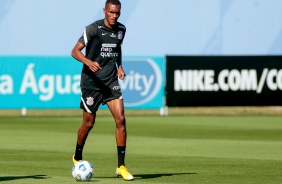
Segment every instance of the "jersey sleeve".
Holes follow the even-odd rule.
[[[118,66],[122,65],[122,50],[121,46],[122,46],[126,31],[126,27],[123,25],[119,26],[123,29],[123,35],[121,41],[121,43],[118,49],[118,53],[119,53],[117,60],[117,64]]]
[[[126,28],[123,24],[122,27],[124,29],[123,33],[123,37],[121,41],[121,46],[123,43],[123,41],[125,37],[126,32]]]
[[[122,52],[121,45],[118,49],[118,54],[119,52],[117,59],[116,64],[117,62],[117,66],[123,65],[122,64]]]
[[[94,38],[97,32],[97,26],[94,25],[96,24],[92,24],[88,26],[87,26],[84,31],[82,35],[79,39],[78,42],[82,43],[85,47],[86,47],[89,42]]]

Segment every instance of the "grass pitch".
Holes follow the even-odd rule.
[[[234,184],[273,183],[282,183],[282,116],[171,116],[167,117],[151,116],[127,116],[128,138],[126,165],[135,178],[132,182],[136,184],[143,183],[161,184],[172,183],[210,184],[215,183]],[[1,143],[0,156],[0,183],[32,184],[45,183],[49,184],[78,183],[71,177],[72,159],[75,147],[77,130],[81,122],[81,117],[0,117],[0,137]],[[116,184],[125,182],[120,178],[116,178],[115,173],[117,158],[114,132],[115,126],[111,116],[99,116],[94,128],[89,134],[84,151],[84,159],[90,161],[94,166],[94,176],[90,183]]]

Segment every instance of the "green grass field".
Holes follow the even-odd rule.
[[[128,138],[126,164],[129,170],[135,177],[134,184],[142,183],[163,184],[167,183],[216,184],[220,183],[227,184],[282,183],[282,116],[171,116],[167,117],[151,116],[127,116]],[[81,117],[0,117],[0,137],[1,143],[0,156],[0,183],[34,184],[43,183],[49,184],[77,183],[71,176],[72,163],[71,158],[74,152],[76,141],[76,133],[81,121]],[[115,173],[117,158],[114,132],[115,128],[112,118],[108,116],[99,116],[94,128],[89,135],[84,151],[84,159],[89,161],[94,165],[95,174],[90,183],[116,184],[125,182],[120,178],[116,178]]]

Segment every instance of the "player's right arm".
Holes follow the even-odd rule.
[[[82,50],[85,46],[80,42],[77,42],[77,43],[74,47],[72,51],[72,57],[88,66],[91,71],[96,72],[100,70],[102,70],[102,69],[99,64],[100,63],[95,62],[95,61],[93,62],[87,58],[86,58],[82,52]]]
[[[96,72],[99,70],[102,70],[98,62],[92,61],[86,57],[85,56],[82,52],[82,48],[83,50],[88,44],[95,36],[97,32],[97,26],[94,22],[93,24],[88,25],[85,29],[82,35],[74,47],[72,51],[72,56],[77,60],[83,63],[88,66],[91,71]]]

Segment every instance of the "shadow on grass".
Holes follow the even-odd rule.
[[[10,181],[14,180],[27,179],[46,179],[50,178],[45,176],[47,175],[33,175],[29,176],[0,176],[0,181]]]
[[[159,174],[134,174],[134,179],[149,179],[158,178],[166,176],[166,177],[169,176],[185,175],[198,174],[196,173],[163,173],[163,174],[161,173]]]
[[[151,179],[163,177],[175,176],[180,175],[185,175],[198,174],[196,173],[161,173],[157,174],[133,174],[134,178],[134,180],[145,179]],[[96,178],[116,178],[116,176],[114,177],[97,177],[93,176]]]

